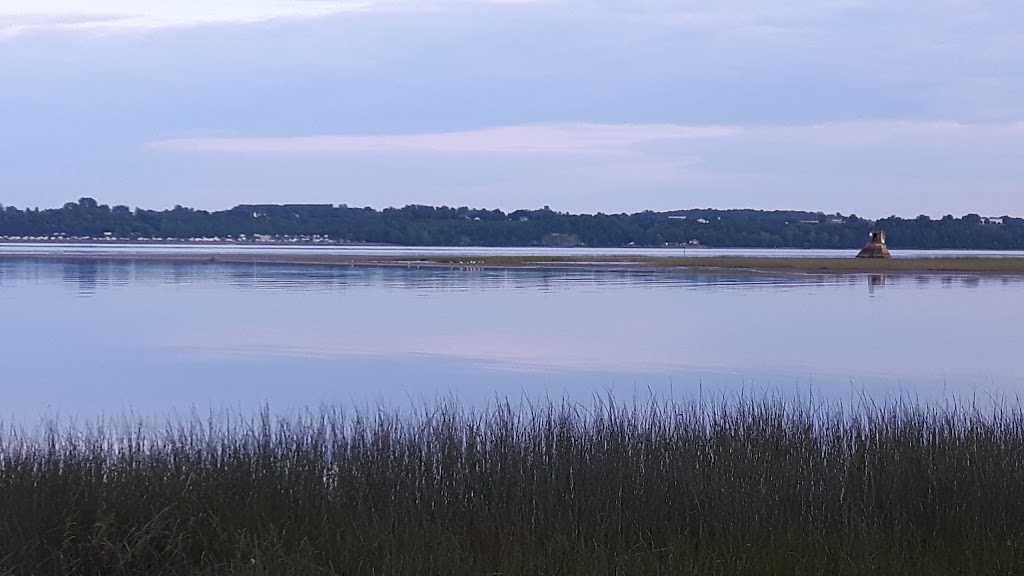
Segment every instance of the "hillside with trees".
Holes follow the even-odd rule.
[[[775,248],[860,248],[872,226],[887,229],[890,246],[897,249],[1024,249],[1024,218],[984,218],[976,214],[935,219],[924,216],[908,219],[892,216],[874,222],[851,215],[793,211],[726,210],[703,209],[625,214],[570,214],[547,209],[512,211],[414,205],[380,210],[327,204],[241,205],[222,211],[206,211],[178,206],[164,211],[104,205],[89,197],[52,209],[25,209],[0,205],[0,239],[8,241],[101,238],[132,240],[181,240],[201,238],[240,241],[297,239],[347,243],[375,243],[416,246],[591,246],[595,247],[700,245],[718,247]]]

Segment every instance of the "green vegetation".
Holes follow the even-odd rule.
[[[872,225],[886,228],[890,245],[897,249],[1024,249],[1024,219],[1004,217],[997,220],[984,219],[975,214],[933,220],[924,215],[909,220],[893,216],[874,222],[850,215],[792,211],[726,210],[686,210],[658,213],[649,211],[632,214],[567,214],[546,209],[505,212],[498,210],[420,206],[416,205],[380,210],[330,205],[241,205],[229,210],[210,212],[182,207],[159,211],[100,204],[89,197],[56,209],[39,210],[0,206],[0,237],[101,237],[106,234],[125,239],[239,238],[257,235],[330,238],[334,241],[380,243],[404,245],[483,246],[648,246],[685,245],[694,241],[706,246],[725,247],[861,248]]]
[[[852,409],[767,398],[710,403],[657,402],[628,406],[598,402],[590,409],[566,403],[521,409],[504,404],[476,413],[449,404],[411,414],[386,411],[349,416],[333,411],[276,421],[266,415],[234,424],[193,421],[155,431],[143,426],[52,431],[41,436],[8,433],[0,439],[0,569],[26,575],[313,574],[1017,574],[1024,572],[1024,417],[1019,404],[983,410],[954,404],[930,407],[900,402]]]

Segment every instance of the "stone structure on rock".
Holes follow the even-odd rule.
[[[857,255],[857,258],[890,258],[891,255],[886,244],[885,231],[881,229],[874,229],[869,232],[869,241],[861,250]]]

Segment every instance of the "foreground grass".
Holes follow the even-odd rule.
[[[586,264],[605,265],[628,264],[664,268],[725,269],[797,271],[822,272],[969,272],[1024,273],[1024,258],[1012,257],[963,257],[874,259],[838,258],[743,257],[739,256],[704,257],[668,257],[646,256],[631,257],[523,256],[508,256],[450,257],[422,257],[416,260],[424,263],[495,266],[519,266],[565,264]]]
[[[239,424],[191,421],[154,431],[142,426],[52,431],[42,436],[7,433],[0,441],[0,569],[16,574],[1013,574],[1024,573],[1024,416],[1019,406],[983,412],[964,407],[866,406],[853,411],[773,400],[749,400],[706,405],[661,402],[626,407],[599,403],[585,410],[570,404],[517,409],[506,405],[474,413],[447,404],[409,416],[387,412],[347,416],[334,410],[276,422],[266,415]]]

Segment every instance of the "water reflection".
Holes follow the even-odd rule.
[[[852,387],[879,390],[905,389],[928,396],[952,389],[1020,391],[1024,384],[1017,348],[1024,339],[1024,279],[1018,276],[700,273],[416,267],[301,266],[135,261],[0,260],[0,363],[4,364],[5,410],[37,412],[44,407],[110,411],[122,406],[253,405],[266,401],[304,406],[339,399],[384,397],[392,400],[451,392],[476,400],[524,392],[585,397],[610,388],[628,392],[776,386],[846,395]],[[1001,322],[979,322],[978,318],[1000,318]]]
[[[99,264],[93,261],[67,262],[62,264],[62,277],[65,284],[75,288],[79,296],[91,296],[95,293],[99,279]],[[104,285],[109,285],[113,284],[109,270],[105,270],[106,274],[103,280]]]
[[[867,277],[868,283],[869,294],[873,295],[876,287],[880,287],[886,285],[887,277],[884,275],[876,274],[872,274]]]
[[[422,291],[538,290],[546,292],[566,289],[581,290],[620,285],[652,288],[669,286],[681,288],[709,289],[773,290],[791,288],[868,283],[870,294],[878,287],[912,285],[925,290],[933,281],[950,290],[955,285],[974,290],[987,283],[1007,286],[1024,283],[1024,277],[1017,275],[944,274],[888,275],[877,274],[791,273],[774,274],[737,271],[714,272],[674,271],[638,271],[579,269],[508,269],[472,267],[452,268],[429,266],[356,266],[252,264],[74,260],[59,262],[48,260],[0,261],[0,285],[33,282],[62,282],[83,296],[94,295],[98,290],[131,285],[229,285],[239,290],[272,291],[342,291],[349,288],[376,286]]]
[[[711,287],[722,289],[771,289],[859,283],[864,276],[835,274],[764,274],[748,272],[670,272],[581,269],[537,269],[523,270],[476,267],[453,268],[411,265],[407,266],[301,265],[163,262],[120,260],[109,261],[93,260],[21,260],[3,262],[0,272],[0,282],[62,282],[83,296],[93,295],[98,290],[129,285],[192,285],[227,284],[239,290],[272,291],[339,291],[354,287],[382,286],[421,291],[466,291],[524,289],[550,291],[624,285],[651,288],[666,286],[704,289]],[[877,276],[872,274],[870,281],[878,285]],[[976,284],[977,278],[965,280]]]

